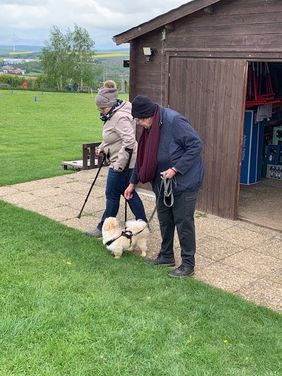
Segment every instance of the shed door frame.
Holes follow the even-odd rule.
[[[222,181],[221,174],[216,169],[220,156],[220,150],[214,157],[214,161],[209,161],[205,155],[206,173],[205,181],[198,202],[198,209],[206,211],[213,214],[228,218],[236,219],[238,210],[240,186],[240,173],[243,127],[243,120],[245,105],[245,98],[247,82],[247,69],[248,63],[246,59],[241,59],[211,58],[195,56],[191,53],[183,54],[175,53],[168,51],[163,61],[164,66],[162,67],[164,87],[163,88],[163,105],[170,106],[169,99],[170,95],[170,91],[175,89],[171,83],[171,69],[174,70],[179,66],[185,64],[184,60],[196,67],[200,66],[200,70],[207,65],[211,67],[217,67],[217,73],[219,65],[224,69],[224,74],[228,77],[228,67],[234,68],[231,73],[237,76],[235,81],[230,80],[233,84],[227,95],[223,88],[222,91],[226,95],[225,100],[230,106],[229,113],[234,122],[235,112],[238,119],[235,119],[236,124],[232,124],[235,139],[234,142],[234,149],[232,153],[232,160],[226,160],[226,168],[232,168],[234,176],[231,176],[231,172],[226,172],[225,180],[223,183],[226,187],[217,187],[218,183]],[[207,154],[211,154],[211,146],[209,141],[205,148]],[[205,94],[215,87],[210,79],[209,83],[210,87],[208,87]],[[221,153],[226,156],[226,146],[230,147],[230,136],[225,146],[225,153]],[[193,121],[190,117],[192,123],[201,135],[200,129],[197,129],[197,121]],[[185,112],[181,108],[177,108],[177,103],[172,106],[181,112]],[[188,107],[182,103],[183,108],[189,108],[189,98],[186,103]],[[240,81],[234,92],[234,82]],[[217,192],[217,189],[226,190],[224,194]],[[176,75],[180,84],[183,77],[178,77],[178,71]],[[186,69],[188,79],[187,84],[189,81],[189,70]],[[218,149],[220,141],[214,143]],[[208,137],[203,137],[206,142],[205,138],[211,139],[211,133]],[[235,105],[233,109],[233,97],[235,100]],[[217,108],[219,113],[220,109],[218,105],[214,106]],[[217,103],[214,100],[215,96],[213,96],[213,103]],[[192,75],[190,85],[192,88]],[[215,127],[211,132],[217,131]],[[220,118],[223,124],[223,118]],[[189,119],[189,114],[186,114]],[[216,126],[213,123],[212,127]]]

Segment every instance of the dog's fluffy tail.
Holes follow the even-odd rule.
[[[125,228],[130,231],[134,234],[143,230],[146,232],[148,230],[148,226],[146,222],[140,219],[141,220],[128,220],[125,224]]]

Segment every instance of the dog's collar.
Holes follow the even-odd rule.
[[[122,231],[120,235],[117,238],[109,240],[107,243],[104,244],[107,246],[109,246],[118,239],[122,236],[123,236],[129,239],[130,241],[130,245],[131,247],[133,233],[131,232],[133,231],[126,230],[124,231]]]

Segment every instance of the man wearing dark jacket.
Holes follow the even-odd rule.
[[[155,103],[148,97],[139,95],[132,101],[132,114],[138,125],[144,128],[139,143],[136,164],[129,185],[124,194],[126,199],[130,199],[137,183],[151,182],[155,194],[157,198],[157,210],[162,240],[160,252],[156,259],[152,260],[152,265],[166,265],[171,266],[175,265],[173,246],[174,232],[176,227],[181,248],[182,264],[168,274],[172,277],[186,277],[194,274],[196,245],[195,236],[194,216],[197,194],[203,180],[203,167],[201,154],[202,150],[202,141],[185,117],[171,109],[162,107]]]

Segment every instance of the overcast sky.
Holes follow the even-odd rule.
[[[44,45],[45,41],[49,39],[51,26],[55,25],[59,27],[64,33],[67,28],[73,29],[75,23],[88,31],[91,37],[95,42],[96,49],[110,48],[114,48],[115,44],[112,41],[112,36],[118,34],[155,17],[192,0],[0,0],[0,45]],[[123,45],[120,47],[127,47],[127,45]]]

